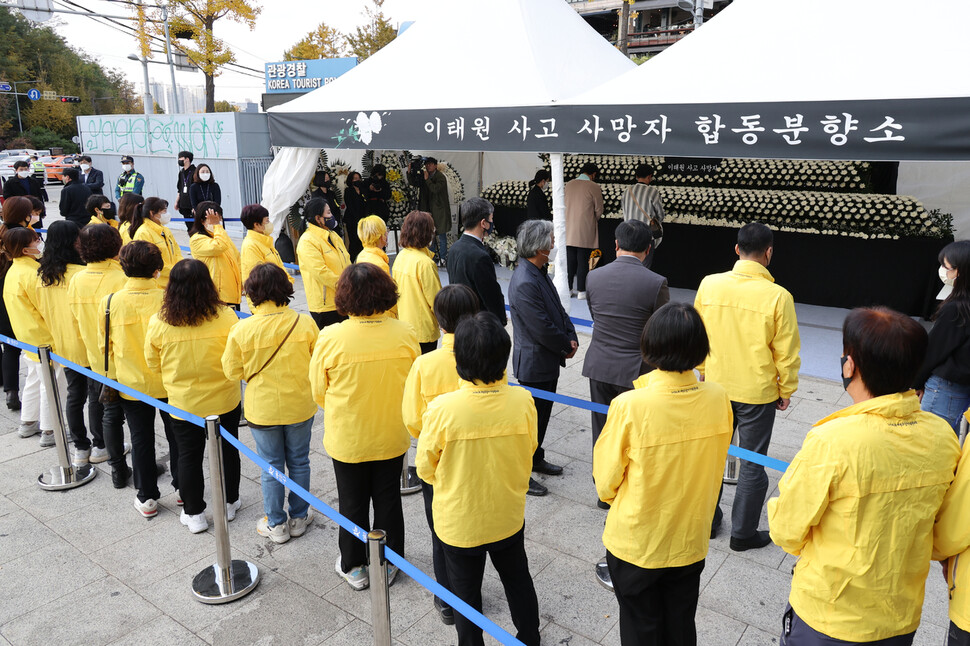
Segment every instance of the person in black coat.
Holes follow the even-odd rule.
[[[338,204],[339,200],[339,190],[334,190],[332,186],[330,175],[327,171],[316,171],[310,186],[314,187],[311,193],[311,199],[316,198],[324,199],[328,204],[331,213],[338,222],[338,226],[333,229],[339,236],[343,237],[343,230],[340,225],[342,222],[341,211]],[[351,258],[355,257],[351,254]]]
[[[364,183],[361,174],[355,171],[349,173],[346,182],[346,187],[343,193],[345,211],[343,217],[343,221],[346,228],[349,245],[348,249],[351,259],[356,259],[357,255],[363,250],[363,246],[359,239],[357,232],[357,224],[365,216],[366,200],[363,193]]]
[[[461,205],[460,210],[463,228],[463,233],[450,249],[447,258],[447,266],[450,284],[463,284],[473,289],[479,297],[484,309],[496,315],[503,326],[507,324],[504,296],[496,277],[494,263],[483,243],[484,235],[493,229],[493,206],[484,198],[470,198]]]
[[[513,373],[520,384],[543,391],[556,392],[560,367],[565,367],[565,360],[574,357],[578,348],[578,338],[574,328],[546,271],[554,245],[553,226],[549,220],[527,220],[518,228],[517,245],[520,260],[512,276],[509,287],[509,301],[513,327]],[[535,397],[538,431],[538,446],[533,456],[533,472],[551,475],[562,475],[562,467],[545,461],[542,445],[551,413],[552,401]],[[528,493],[532,495],[546,495],[546,487],[532,479]]]
[[[79,157],[80,182],[88,187],[92,192],[92,194],[103,195],[104,180],[102,171],[92,167],[92,157],[85,155]]]
[[[76,224],[78,228],[82,228],[89,223],[91,217],[86,210],[87,199],[92,195],[91,189],[80,181],[80,171],[76,168],[68,168],[63,173],[65,185],[61,192],[59,203],[59,210],[61,217]]]
[[[551,180],[551,173],[543,169],[536,172],[534,179],[529,182],[530,190],[527,197],[526,214],[528,220],[552,220],[552,212],[547,198],[544,191],[547,185]]]
[[[194,214],[190,194],[190,189],[194,181],[196,168],[193,164],[194,157],[192,153],[188,151],[181,151],[178,155],[178,160],[177,197],[174,204],[181,217],[190,219],[185,223],[187,231],[193,226]]]
[[[391,198],[391,190],[389,182],[386,179],[386,168],[383,164],[378,164],[373,166],[370,178],[367,181],[365,190],[366,206],[366,215],[377,215],[382,218],[386,223],[389,219],[389,207],[388,202]]]
[[[36,179],[30,169],[30,164],[26,161],[18,161],[13,164],[14,175],[5,181],[3,186],[2,193],[4,199],[16,196],[32,196],[36,197],[44,202],[48,202],[48,196],[41,182]]]
[[[190,202],[192,206],[194,219],[194,210],[197,205],[203,202],[210,201],[215,203],[221,206],[221,190],[219,184],[214,181],[213,175],[210,167],[204,163],[200,163],[196,168],[189,191]]]

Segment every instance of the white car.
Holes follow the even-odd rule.
[[[19,155],[13,155],[0,159],[0,180],[5,181],[15,175],[13,168],[13,164],[18,161],[23,161],[30,162],[30,156],[26,154],[21,154]]]

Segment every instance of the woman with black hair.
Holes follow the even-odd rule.
[[[343,223],[346,230],[349,243],[349,251],[351,259],[355,259],[364,248],[357,234],[357,226],[359,221],[366,216],[366,198],[362,191],[364,185],[361,174],[352,170],[347,176],[345,190],[343,191],[344,207]]]
[[[80,230],[73,222],[64,220],[51,223],[47,230],[44,253],[39,262],[40,285],[38,290],[39,308],[52,334],[54,352],[79,366],[90,367],[87,354],[76,320],[72,314],[69,287],[71,279],[85,268],[76,246]],[[74,448],[75,464],[83,464],[90,455],[91,444],[84,421],[84,403],[87,398],[91,407],[96,405],[96,394],[89,391],[87,377],[69,368],[64,368],[67,385],[65,413]]]
[[[167,284],[169,274],[173,266],[183,258],[181,250],[170,229],[166,225],[171,221],[168,212],[168,202],[158,197],[148,197],[145,201],[140,211],[135,211],[132,217],[131,225],[128,231],[132,240],[143,240],[156,245],[159,249],[163,257],[164,267],[157,279],[158,286],[164,289]]]
[[[916,389],[922,392],[921,409],[936,414],[945,419],[958,434],[960,417],[970,406],[970,241],[962,240],[950,243],[939,253],[940,277],[949,293],[941,304],[934,319],[935,323],[929,334],[929,343],[926,355],[917,377]]]
[[[209,270],[210,274],[220,296],[225,303],[238,310],[240,305],[242,288],[240,254],[225,229],[223,223],[223,210],[217,202],[203,201],[194,206],[194,220],[189,231],[191,256],[204,263]]]
[[[313,198],[307,202],[304,208],[304,215],[307,225],[306,230],[300,238],[297,248],[308,308],[312,317],[320,329],[334,323],[337,323],[347,318],[338,313],[335,298],[337,281],[344,269],[352,263],[340,237],[333,230],[336,226],[336,218],[331,212],[327,201],[321,198]]]
[[[548,170],[540,169],[535,174],[534,179],[529,182],[530,189],[527,198],[527,205],[526,220],[532,220],[539,219],[552,220],[552,213],[545,192],[545,188],[551,180],[551,174]]]
[[[240,382],[225,377],[221,361],[230,331],[238,320],[236,314],[222,302],[205,265],[200,260],[186,259],[178,262],[172,269],[161,308],[149,321],[145,343],[145,356],[148,369],[159,374],[172,406],[202,417],[218,414],[221,426],[237,438],[241,412]],[[180,494],[184,504],[180,520],[193,533],[201,533],[209,527],[205,514],[203,460],[206,442],[206,432],[190,422],[172,418],[172,430],[179,453],[177,471]],[[239,507],[240,458],[237,450],[223,438],[222,447],[228,520],[233,520]]]
[[[200,163],[196,168],[193,178],[193,182],[190,186],[189,191],[190,202],[193,210],[202,202],[213,202],[221,206],[221,190],[219,184],[214,181],[211,169],[206,163]]]
[[[371,175],[366,184],[365,192],[366,202],[365,215],[377,215],[387,222],[389,218],[389,208],[388,203],[391,198],[391,190],[389,182],[386,180],[387,168],[382,164],[377,164],[372,167]]]
[[[145,199],[142,195],[135,193],[127,193],[119,200],[118,213],[119,231],[122,237],[123,245],[126,245],[132,241],[130,231],[131,224],[134,217],[135,213],[140,212]]]

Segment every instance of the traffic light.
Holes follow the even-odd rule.
[[[80,97],[74,96],[61,96],[60,101],[64,103],[80,103],[81,101]]]

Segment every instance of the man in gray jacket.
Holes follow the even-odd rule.
[[[446,265],[447,253],[447,234],[452,229],[451,212],[448,191],[448,185],[447,178],[437,168],[437,159],[428,156],[425,160],[425,167],[424,178],[426,190],[421,192],[422,201],[421,210],[431,213],[435,223],[438,259],[441,266]]]

